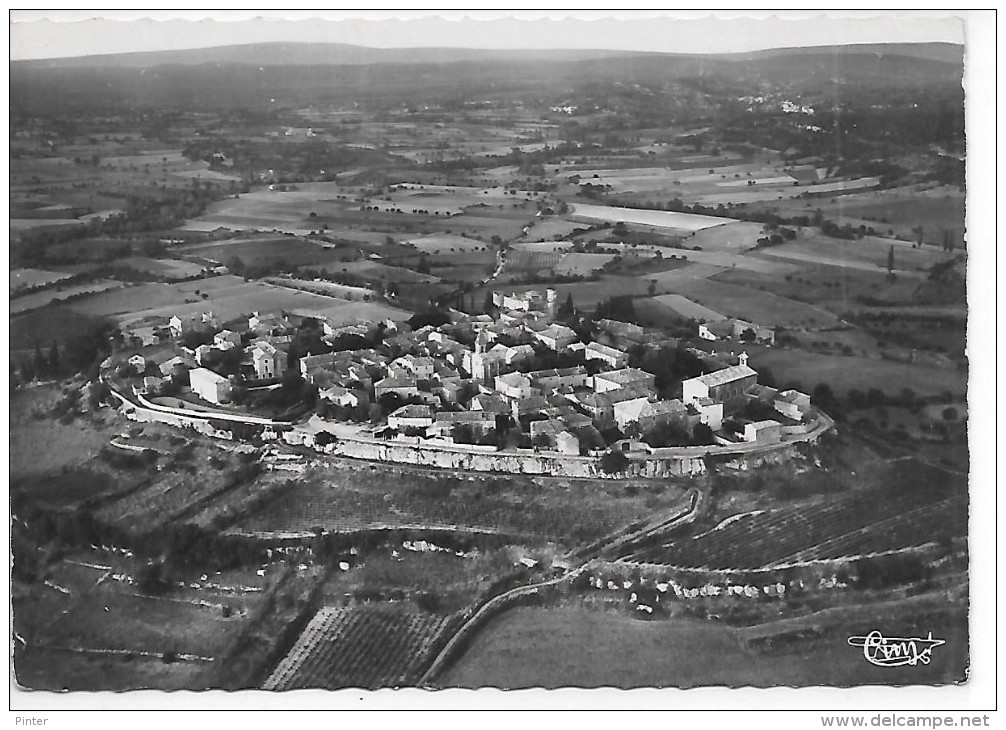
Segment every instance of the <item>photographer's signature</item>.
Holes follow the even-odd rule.
[[[883,667],[927,665],[930,663],[933,649],[946,643],[944,640],[933,638],[931,630],[926,638],[884,637],[880,631],[875,630],[864,636],[853,636],[848,639],[849,646],[862,647],[865,659],[872,664]]]

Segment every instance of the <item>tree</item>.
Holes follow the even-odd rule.
[[[338,438],[331,433],[326,431],[321,431],[315,436],[314,440],[317,445],[323,447],[338,442]]]
[[[106,383],[99,381],[92,382],[88,391],[88,406],[91,411],[96,411],[101,403],[107,399],[111,392],[110,388]]]
[[[35,375],[37,378],[41,378],[48,374],[48,370],[47,363],[39,345],[36,339],[33,361]]]
[[[697,423],[693,428],[691,441],[692,445],[710,445],[715,443],[715,441],[712,430],[707,424],[701,423]]]
[[[289,394],[295,394],[300,395],[304,382],[299,368],[291,367],[284,371],[281,380],[281,389]]]
[[[657,284],[656,280],[650,280],[647,291],[649,296],[654,296],[656,292]]]
[[[214,335],[211,329],[202,329],[200,330],[191,330],[187,331],[182,334],[182,344],[187,348],[193,350],[202,345],[212,343]]]
[[[834,404],[835,402],[835,398],[832,390],[828,384],[823,382],[814,387],[812,398],[815,403],[816,404],[826,408]]]
[[[60,371],[60,361],[57,343],[53,340],[48,357],[48,365],[49,369],[52,374],[58,374]]]
[[[137,584],[138,588],[145,593],[153,595],[157,595],[164,592],[167,588],[168,584],[164,574],[164,564],[161,562],[149,562],[140,569]]]
[[[532,439],[532,445],[537,448],[546,449],[550,447],[551,443],[548,435],[544,433],[540,433]]]
[[[600,466],[603,472],[607,474],[616,474],[624,472],[629,463],[628,459],[621,451],[608,451],[600,458]]]
[[[567,297],[563,304],[559,308],[557,314],[562,319],[572,319],[575,315],[575,307],[571,291],[567,293]]]

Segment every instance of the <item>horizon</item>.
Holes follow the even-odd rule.
[[[786,12],[785,17],[765,12],[725,13],[715,16],[693,12],[623,13],[623,17],[582,12],[554,18],[554,14],[521,12],[495,17],[484,11],[423,15],[377,11],[355,15],[310,11],[278,13],[255,10],[256,17],[243,17],[239,11],[207,13],[116,11],[99,18],[87,17],[87,11],[11,11],[10,61],[55,60],[138,53],[181,51],[270,43],[347,45],[378,49],[441,48],[498,51],[575,50],[709,55],[830,46],[943,43],[964,46],[964,15],[950,16],[924,12],[874,13]]]

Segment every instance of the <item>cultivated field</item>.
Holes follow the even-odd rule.
[[[247,265],[256,265],[268,262],[279,262],[291,266],[309,266],[317,268],[333,265],[351,257],[355,252],[345,247],[338,247],[332,244],[327,244],[327,248],[311,239],[292,236],[238,238],[180,246],[175,250],[185,255],[203,258],[227,265],[234,256]]]
[[[571,275],[588,276],[594,272],[601,270],[606,264],[616,257],[612,254],[567,253],[553,266],[556,273],[562,275]]]
[[[805,350],[765,348],[750,352],[752,368],[769,368],[779,383],[809,392],[819,383],[827,383],[836,394],[844,395],[853,389],[867,390],[871,388],[878,388],[892,394],[899,393],[905,387],[922,396],[938,395],[948,391],[957,394],[966,392],[966,374],[956,369],[936,368],[891,361],[875,357],[849,356],[811,352]]]
[[[441,280],[437,276],[423,274],[398,266],[392,266],[374,261],[362,261],[343,262],[330,269],[334,273],[350,274],[366,281],[376,281],[406,283],[435,283]]]
[[[860,240],[851,241],[831,238],[820,234],[815,233],[801,235],[797,240],[762,250],[763,255],[800,263],[825,265],[871,272],[886,272],[889,253],[893,246],[894,252],[894,267],[896,275],[924,279],[929,268],[939,262],[946,260],[952,256],[935,248],[916,249],[908,243],[867,236]]]
[[[671,310],[679,316],[685,319],[693,319],[699,322],[713,322],[725,319],[724,315],[696,303],[678,294],[670,294],[654,297],[655,301]]]
[[[831,200],[809,201],[810,210],[820,208],[826,217],[830,218],[840,225],[848,222],[855,226],[862,224],[873,227],[879,232],[893,231],[901,238],[914,241],[916,236],[912,229],[922,225],[924,232],[924,242],[940,247],[943,242],[943,229],[953,232],[955,244],[959,247],[964,239],[965,197],[958,188],[950,186],[943,186],[930,189],[908,188],[844,195]],[[806,214],[806,209],[789,210],[779,207],[782,214]]]
[[[431,234],[404,240],[403,243],[410,245],[421,251],[434,254],[477,251],[485,249],[488,245],[486,242],[459,235],[443,234]]]
[[[122,282],[114,280],[99,280],[97,281],[47,289],[17,297],[11,301],[9,313],[13,315],[27,312],[44,307],[52,303],[69,300],[119,289],[125,286]]]
[[[576,230],[586,228],[587,224],[578,224],[563,218],[553,218],[545,220],[537,220],[529,227],[529,231],[526,236],[523,236],[523,240],[530,241],[542,241],[553,240],[557,237],[563,238],[567,237]]]
[[[767,326],[802,327],[815,328],[835,325],[838,319],[831,313],[808,304],[781,297],[771,292],[737,286],[709,279],[683,278],[674,281],[674,290],[696,303],[727,316],[743,319]]]
[[[743,648],[743,633],[713,621],[684,618],[650,621],[570,604],[553,607],[521,607],[509,611],[493,621],[476,636],[467,652],[436,682],[441,687],[491,687],[515,689],[533,687],[655,687],[825,685],[888,684],[896,674],[898,682],[946,682],[963,675],[959,660],[915,667],[885,668],[865,664],[861,652],[852,651],[844,641],[807,650],[798,647],[784,656],[760,654]]]
[[[222,322],[248,315],[253,311],[292,310],[311,312],[324,316],[330,316],[339,324],[361,321],[376,321],[389,317],[396,320],[408,319],[412,314],[390,306],[375,302],[352,301],[255,281],[246,282],[238,277],[224,276],[176,285],[153,284],[130,287],[108,296],[101,295],[74,302],[71,308],[80,313],[116,317],[121,324],[133,324],[144,321],[163,321],[174,315],[182,317],[211,312]]]
[[[301,183],[294,186],[295,190],[258,190],[212,204],[203,215],[186,223],[182,230],[211,231],[218,229],[275,231],[305,236],[322,227],[320,220],[330,217],[336,218],[343,212],[350,209],[358,209],[359,205],[348,199],[339,199],[340,194],[345,197],[346,191],[337,183]]]
[[[582,204],[578,203],[573,210],[572,217],[581,219],[615,223],[620,222],[657,228],[663,228],[686,231],[697,231],[712,227],[735,222],[730,219],[717,217],[674,212]]]
[[[204,271],[204,266],[191,262],[174,259],[156,259],[145,257],[128,257],[116,261],[116,265],[120,265],[149,273],[155,276],[161,277],[169,281],[189,279],[199,277]]]
[[[670,546],[647,549],[624,558],[626,563],[647,563],[688,570],[743,571],[771,570],[822,561],[849,560],[910,549],[960,536],[966,532],[967,500],[961,497],[950,497],[940,500],[928,495],[909,493],[862,493],[810,508],[804,505],[732,516],[712,529],[693,538],[676,542]]]
[[[310,688],[337,689],[348,687],[373,688],[415,685],[431,659],[430,649],[449,621],[448,617],[415,612],[389,605],[381,606],[363,606],[347,608],[326,607],[320,610],[303,631],[295,644],[262,687],[267,690],[284,690]]]
[[[194,574],[183,586],[172,587],[163,595],[147,595],[135,586],[146,559],[100,550],[76,554],[53,570],[51,585],[60,587],[18,592],[14,599],[16,632],[27,640],[15,646],[15,672],[20,686],[46,690],[200,689],[217,686],[212,677],[223,668],[228,647],[247,622],[246,617],[259,604],[265,580],[246,570]]]
[[[57,282],[69,277],[69,274],[59,272],[23,268],[10,270],[10,292],[12,295],[17,292],[23,290],[28,290],[49,285]]]

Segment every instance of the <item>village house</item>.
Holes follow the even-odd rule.
[[[516,400],[511,401],[511,415],[515,422],[519,423],[521,419],[533,415],[539,414],[547,410],[549,406],[547,399],[539,394],[532,394],[532,395]]]
[[[130,337],[135,341],[138,346],[142,347],[155,346],[161,341],[155,328],[150,325],[145,327],[138,327],[130,331]]]
[[[406,398],[418,396],[419,392],[416,379],[413,377],[387,377],[374,384],[375,398],[379,400],[383,396],[387,394],[396,394],[401,397]]]
[[[760,444],[773,444],[781,442],[781,424],[774,420],[764,420],[745,424],[742,437],[745,441]]]
[[[569,432],[561,421],[555,419],[532,421],[530,427],[530,434],[533,444],[544,442],[548,450],[577,455],[579,454],[579,441],[576,436]]]
[[[569,430],[574,432],[580,428],[593,426],[593,419],[586,415],[581,413],[568,404],[564,404],[556,407],[556,413],[554,417],[562,422]]]
[[[399,366],[414,376],[419,380],[428,380],[434,375],[434,360],[430,357],[419,357],[412,355],[406,355],[392,362],[392,366]]]
[[[614,410],[612,401],[608,395],[594,392],[578,392],[567,396],[572,404],[591,418],[595,427],[602,431],[614,426]]]
[[[434,421],[434,412],[430,406],[410,404],[399,408],[388,416],[388,426],[399,431],[418,429],[426,430]]]
[[[302,378],[309,383],[314,383],[318,373],[324,372],[332,369],[339,364],[344,364],[350,361],[352,356],[346,352],[333,352],[321,354],[304,356],[299,359],[299,367]]]
[[[168,377],[172,376],[176,368],[189,368],[188,364],[186,360],[180,356],[175,356],[163,362],[159,366],[159,370],[164,377]]]
[[[256,341],[252,347],[252,361],[255,377],[260,380],[273,379],[281,376],[285,368],[287,356],[272,344],[266,341]]]
[[[482,411],[462,411],[460,412],[441,412],[437,413],[433,423],[427,430],[428,436],[446,438],[453,437],[455,430],[461,427],[471,429],[472,436],[479,440],[496,429],[496,417],[494,413]]]
[[[493,414],[502,414],[509,415],[511,412],[511,408],[501,396],[493,391],[488,393],[480,393],[473,397],[468,405],[469,410],[475,412],[481,411]]]
[[[437,396],[440,400],[441,405],[447,406],[458,403],[462,387],[462,382],[459,377],[458,379],[447,379],[437,382],[432,389],[432,393]]]
[[[587,387],[591,380],[590,376],[582,365],[568,368],[533,371],[526,373],[533,387],[544,393],[549,393],[561,387],[579,388]]]
[[[215,348],[223,350],[230,349],[240,345],[242,340],[240,333],[225,329],[214,335],[213,343]]]
[[[622,369],[599,373],[593,377],[594,391],[601,393],[631,387],[636,387],[651,391],[655,388],[655,375],[635,368],[624,368]]]
[[[623,432],[628,426],[636,426],[641,432],[646,433],[659,426],[664,426],[674,423],[685,424],[687,420],[687,408],[680,400],[658,401],[644,397],[631,399],[613,404],[615,422]]]
[[[599,360],[605,363],[610,367],[616,369],[624,368],[628,365],[629,357],[627,353],[612,347],[596,342],[591,342],[585,346],[584,351],[585,360]]]
[[[515,372],[503,375],[496,376],[495,381],[495,389],[502,397],[508,400],[513,401],[528,397],[535,392],[530,380],[525,374]]]
[[[231,392],[231,384],[228,379],[210,370],[203,368],[196,368],[189,371],[190,387],[193,392],[203,399],[211,403],[218,404],[229,401]]]
[[[577,341],[578,337],[576,333],[571,329],[563,325],[556,324],[552,324],[544,329],[533,333],[535,338],[547,347],[553,351],[560,352],[564,350],[570,345]]]
[[[755,341],[768,344],[775,344],[775,333],[774,329],[743,320],[732,318],[700,324],[698,330],[698,336],[703,339],[711,341],[730,339],[745,341]]]
[[[598,329],[597,340],[602,343],[618,347],[633,344],[642,344],[645,340],[645,332],[643,328],[637,325],[609,319],[600,319],[596,324]]]
[[[523,292],[513,292],[508,294],[501,292],[493,292],[493,304],[501,309],[516,312],[542,312],[553,318],[556,308],[556,292],[552,289],[546,289],[544,296],[539,291],[531,290]]]
[[[707,426],[714,431],[719,431],[722,427],[724,409],[723,403],[707,397],[695,398],[688,406],[697,412],[699,422]]]
[[[128,364],[134,368],[136,372],[142,374],[146,368],[146,360],[142,355],[136,354],[127,359]]]
[[[194,356],[197,364],[203,365],[208,355],[213,352],[214,348],[210,345],[204,344],[198,346],[194,351]]]
[[[327,388],[321,389],[318,394],[320,398],[338,406],[349,407],[354,408],[363,405],[367,405],[369,401],[366,393],[341,386],[334,385]]]
[[[197,330],[215,329],[218,325],[217,321],[212,312],[204,312],[199,314],[192,314],[184,316],[175,315],[170,318],[168,322],[168,328],[172,336],[179,337],[186,332]]]
[[[782,391],[773,402],[773,407],[781,414],[795,421],[801,421],[805,419],[811,407],[811,401],[810,396],[795,390],[790,390]]]
[[[756,382],[745,391],[745,395],[748,400],[756,400],[766,405],[771,406],[778,397],[779,393],[778,389],[772,388]]]

